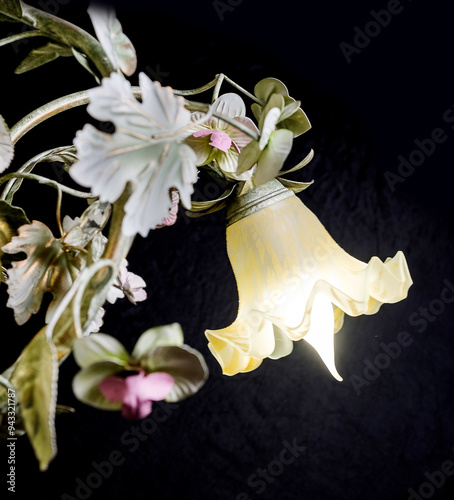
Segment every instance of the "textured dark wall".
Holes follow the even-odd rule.
[[[70,357],[61,368],[59,402],[74,407],[77,413],[57,418],[58,455],[45,474],[39,472],[27,440],[18,443],[17,498],[24,498],[28,483],[45,499],[216,499],[407,500],[410,487],[422,498],[453,499],[454,481],[447,461],[454,460],[453,341],[454,298],[452,180],[453,128],[452,19],[445,4],[423,0],[344,2],[259,2],[255,0],[180,2],[129,2],[116,4],[123,27],[138,49],[139,69],[175,88],[195,88],[222,72],[249,90],[267,75],[282,79],[308,115],[314,128],[296,141],[289,163],[297,162],[313,147],[315,160],[292,178],[316,182],[299,197],[315,212],[340,246],[364,262],[374,255],[384,259],[401,249],[406,255],[414,283],[405,302],[384,306],[375,316],[348,318],[336,339],[336,363],[344,381],[336,382],[307,343],[297,344],[291,356],[277,361],[267,360],[257,371],[231,378],[223,376],[207,348],[203,330],[227,326],[236,316],[237,290],[225,249],[224,211],[193,221],[181,216],[175,226],[151,233],[147,239],[138,237],[129,256],[130,268],[147,281],[148,301],[135,307],[123,301],[107,309],[103,331],[118,337],[129,349],[146,328],[176,321],[183,326],[186,342],[205,354],[211,378],[197,395],[179,405],[162,405],[144,424],[123,420],[118,413],[105,413],[83,405],[74,398],[69,384],[78,367]],[[29,75],[16,76],[11,73],[28,49],[24,44],[17,53],[10,47],[1,48],[3,94],[0,112],[11,125],[30,110],[57,96],[92,86],[92,80],[70,60],[58,61]],[[46,148],[69,143],[87,118],[84,110],[71,111],[73,121],[56,117],[19,142],[17,156],[24,159]],[[5,367],[16,358],[24,342],[41,326],[42,316],[34,317],[25,328],[15,327],[10,311],[2,312],[2,362]],[[366,377],[365,369],[389,343],[396,341],[400,332],[407,332],[413,341],[366,385],[356,390],[351,376]],[[406,158],[433,134],[441,141],[423,154],[421,164],[392,191],[384,172],[398,173],[399,154]],[[52,224],[53,193],[34,185],[18,202],[26,204],[28,216]],[[381,16],[389,24],[361,47],[348,62],[340,47],[342,41],[353,45],[355,35],[374,19],[374,13],[385,8],[400,12]],[[83,2],[72,0],[62,5],[57,14],[90,27]],[[81,205],[66,203],[65,210],[76,216]],[[202,184],[196,188],[197,196],[211,196]],[[101,464],[106,477],[98,482],[96,464]],[[222,20],[214,6],[226,8]],[[45,200],[37,201],[40,192],[46,192]]]

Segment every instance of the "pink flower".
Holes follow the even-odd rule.
[[[111,402],[122,402],[121,412],[123,417],[129,419],[143,419],[151,413],[153,401],[160,401],[166,398],[172,390],[174,383],[174,378],[166,372],[154,372],[147,375],[142,370],[136,375],[131,375],[125,378],[117,376],[111,376],[101,381],[98,386],[102,394]]]
[[[236,143],[234,142],[226,132],[219,130],[199,130],[192,135],[197,138],[206,135],[210,135],[211,142],[209,142],[209,146],[210,145],[226,153],[227,153],[232,145],[236,150],[239,155],[240,150]]]
[[[126,265],[121,265],[119,271],[119,275],[109,291],[107,298],[108,301],[113,304],[119,298],[127,297],[130,302],[135,305],[139,302],[146,300],[147,294],[145,290],[146,284],[144,280],[140,276],[128,271]]]
[[[194,126],[194,131],[185,141],[196,152],[196,166],[206,165],[214,161],[227,178],[237,180],[248,180],[252,174],[252,170],[241,173],[237,173],[239,153],[253,140],[250,136],[230,123],[217,117],[213,116],[207,120]],[[250,118],[246,117],[246,107],[240,96],[234,93],[227,93],[220,96],[212,105],[213,111],[221,114],[255,133],[260,131]],[[193,112],[192,116],[193,122],[199,122],[203,115],[199,112]]]

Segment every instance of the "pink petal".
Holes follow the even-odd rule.
[[[123,401],[127,391],[127,387],[125,379],[120,377],[116,377],[112,376],[105,379],[101,381],[98,385],[98,387],[105,398],[112,402],[118,402]]]
[[[158,401],[163,399],[171,392],[174,382],[173,376],[163,372],[157,372],[145,375],[142,371],[137,375],[130,376],[126,378],[126,393],[123,401],[122,414],[125,418],[136,419],[141,419],[148,415],[152,409],[152,401]]]
[[[156,372],[146,375],[142,372],[135,376],[128,377],[127,380],[128,393],[132,392],[137,395],[137,397],[144,399],[149,399],[155,401],[163,400],[170,392],[174,383],[174,378],[166,372]]]
[[[143,279],[143,278],[131,272],[130,271],[128,278],[128,289],[133,290],[146,287],[146,283]]]
[[[232,141],[227,133],[217,130],[213,130],[211,136],[211,140],[210,145],[226,153],[227,153],[232,144]]]
[[[202,130],[199,130],[192,134],[195,138],[211,134],[212,132],[212,130],[210,129],[206,129]]]
[[[142,401],[135,400],[132,405],[126,401],[123,403],[121,411],[122,411],[122,416],[127,419],[133,420],[137,420],[142,419],[146,417],[151,413],[152,409],[152,400]]]
[[[133,296],[133,300],[136,302],[141,302],[146,300],[147,298],[147,294],[144,289],[139,289],[135,291],[134,290],[132,294]]]

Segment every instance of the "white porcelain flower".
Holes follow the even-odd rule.
[[[404,255],[400,251],[384,262],[373,256],[367,264],[349,255],[334,241],[314,214],[291,192],[285,197],[284,189],[284,198],[254,212],[227,227],[227,250],[238,285],[239,308],[236,320],[227,328],[206,331],[210,350],[219,362],[224,374],[231,375],[256,369],[267,356],[274,359],[290,354],[293,348],[293,341],[305,340],[315,348],[334,377],[342,380],[335,366],[333,334],[342,328],[344,313],[354,316],[376,313],[383,303],[394,303],[405,298],[412,282]],[[277,180],[272,180],[279,189],[283,189]],[[252,192],[244,196],[254,196]]]
[[[118,298],[127,297],[130,302],[135,305],[139,302],[146,300],[147,294],[145,290],[146,284],[143,278],[132,272],[128,271],[127,267],[128,263],[125,259],[119,269],[119,275],[109,291],[107,297],[108,302],[115,303]]]
[[[194,132],[186,141],[194,150],[197,155],[197,165],[202,167],[215,159],[220,169],[227,177],[239,180],[245,180],[251,177],[252,172],[248,171],[241,174],[236,173],[238,165],[238,157],[241,151],[252,139],[249,135],[221,119],[216,117],[211,118],[194,128]],[[244,102],[239,95],[232,93],[227,93],[220,96],[212,105],[213,112],[220,113],[249,128],[255,133],[259,132],[256,126],[250,118],[246,117],[246,110]],[[193,121],[201,119],[201,113],[197,112],[192,115]]]
[[[145,237],[150,230],[159,226],[168,215],[173,206],[171,196],[172,188],[177,189],[184,207],[190,208],[193,185],[197,179],[196,156],[191,147],[182,142],[191,124],[191,113],[184,107],[184,98],[175,96],[171,88],[152,81],[143,72],[138,76],[142,94],[142,102],[137,101],[132,92],[130,83],[120,74],[115,73],[104,79],[101,86],[89,91],[90,104],[86,110],[97,120],[113,122],[116,131],[112,134],[103,133],[88,123],[77,134],[73,144],[77,147],[78,161],[71,166],[70,174],[81,186],[90,187],[94,195],[105,201],[114,202],[120,197],[129,182],[133,191],[125,206],[125,215],[122,226],[122,233],[132,236],[138,233]]]

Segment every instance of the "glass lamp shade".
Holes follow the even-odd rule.
[[[287,189],[276,179],[237,198],[228,211],[226,236],[228,254],[238,286],[239,304],[237,319],[224,329],[206,331],[209,349],[221,365],[224,374],[231,375],[256,369],[266,357],[275,359],[291,354],[294,342],[303,339],[313,346],[333,376],[342,381],[335,365],[334,348],[334,334],[341,329],[345,313],[351,316],[376,313],[383,303],[395,303],[405,298],[412,282],[404,254],[400,251],[384,262],[373,256],[367,264],[346,253],[332,238],[318,219],[291,190]]]

